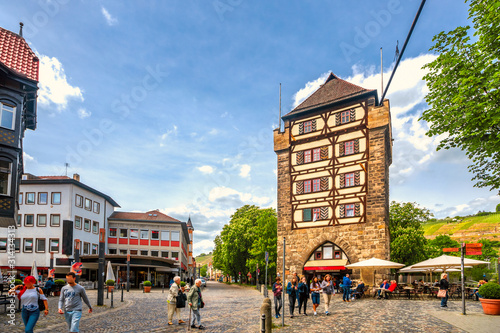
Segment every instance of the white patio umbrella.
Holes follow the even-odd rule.
[[[459,257],[450,256],[446,255],[441,256],[436,258],[426,260],[422,262],[410,266],[417,269],[422,268],[427,268],[442,269],[445,271],[452,268],[457,268],[461,267],[461,258]],[[464,266],[473,266],[485,264],[491,264],[488,262],[479,260],[464,258]]]
[[[112,268],[111,261],[108,261],[107,269],[106,280],[111,280],[116,281],[114,273]]]
[[[349,268],[360,269],[371,269],[374,271],[378,268],[388,269],[391,268],[399,268],[404,267],[404,264],[393,262],[386,260],[375,258],[373,256],[373,258],[355,263],[354,264],[346,265],[345,267]],[[373,282],[375,285],[375,272],[373,272]]]

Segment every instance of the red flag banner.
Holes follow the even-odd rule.
[[[482,251],[466,251],[466,253],[464,254],[469,255],[482,255]]]

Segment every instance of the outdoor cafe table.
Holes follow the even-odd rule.
[[[402,289],[406,292],[408,299],[411,299],[411,291],[415,290],[416,289],[412,287],[408,287],[406,286]]]

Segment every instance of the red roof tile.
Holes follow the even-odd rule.
[[[115,211],[110,217],[111,219],[128,220],[149,220],[153,221],[174,222],[182,222],[178,220],[160,212],[155,210],[143,213],[141,212],[123,212]]]
[[[311,95],[289,113],[283,117],[286,117],[312,109],[350,98],[362,95],[370,92],[374,92],[377,90],[369,90],[358,86],[347,81],[341,79],[332,73],[331,72],[324,84]]]
[[[26,77],[34,81],[38,81],[39,73],[39,60],[27,43],[24,38],[10,31],[0,27],[0,62],[9,68]]]

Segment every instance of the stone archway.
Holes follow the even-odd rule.
[[[330,242],[340,247],[347,256],[350,263],[357,262],[357,255],[347,240],[332,235],[322,234],[320,236],[312,240],[309,244],[308,248],[303,253],[301,257],[301,264],[304,265],[308,260],[312,254],[315,250],[326,242]]]

